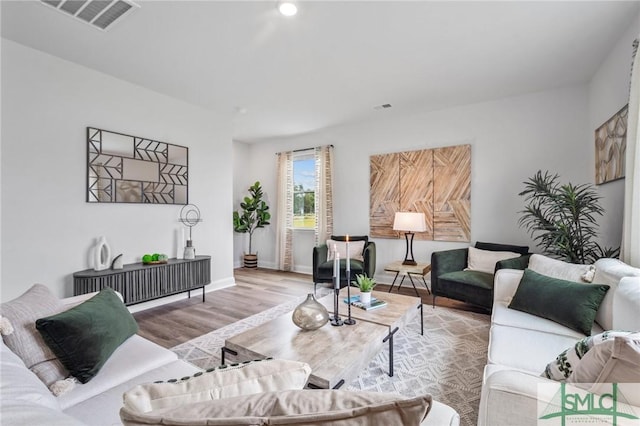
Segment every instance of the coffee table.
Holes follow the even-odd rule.
[[[225,356],[237,361],[244,361],[269,357],[294,360],[308,363],[312,370],[307,386],[314,388],[339,388],[345,383],[355,378],[358,374],[382,348],[383,342],[388,333],[388,327],[375,323],[362,321],[352,326],[335,327],[328,324],[317,330],[311,331],[303,331],[294,325],[289,312],[270,321],[225,340],[222,350],[222,363],[225,364]]]
[[[308,363],[312,370],[309,380],[309,387],[318,388],[338,388],[355,377],[382,348],[384,343],[389,342],[389,375],[393,377],[393,336],[399,329],[407,324],[420,312],[422,325],[422,304],[420,299],[416,297],[378,292],[373,292],[373,296],[386,301],[387,306],[369,312],[352,306],[352,318],[356,318],[356,324],[352,325],[332,326],[328,324],[315,331],[303,331],[293,324],[290,312],[261,325],[225,340],[221,356],[223,365],[227,357],[235,361],[245,361],[269,357],[295,360]],[[342,318],[346,318],[348,306],[343,301],[347,294],[347,289],[343,288],[340,294],[340,304],[339,311]],[[318,299],[333,314],[333,294]]]
[[[368,311],[354,306],[351,307],[351,317],[357,320],[356,324],[364,322],[368,322],[381,325],[387,328],[387,334],[382,343],[389,342],[389,376],[393,376],[394,372],[393,355],[393,337],[399,329],[409,324],[419,312],[420,316],[421,328],[420,334],[424,335],[424,327],[423,306],[421,298],[404,295],[373,291],[371,296],[384,301],[388,304],[381,308]],[[347,297],[348,291],[346,287],[340,290],[339,303],[339,315],[343,320],[347,318],[349,306],[344,301]],[[331,315],[334,311],[334,295],[328,295],[318,300],[327,308]],[[352,287],[350,292],[351,296],[359,294],[359,290],[357,290]],[[342,327],[354,327],[345,325]]]

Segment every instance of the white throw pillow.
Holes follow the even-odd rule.
[[[593,393],[599,393],[602,384],[621,383],[632,383],[640,387],[640,333],[636,332],[625,336],[617,336],[596,346],[586,354],[568,379],[568,383],[586,384],[586,388]],[[635,388],[636,392],[625,393],[628,402],[635,406],[640,405],[640,393]]]
[[[595,346],[600,345],[608,341],[613,341],[614,337],[625,336],[632,334],[628,331],[606,331],[596,335],[586,337],[577,342],[575,345],[567,349],[558,355],[555,360],[548,364],[542,376],[552,380],[565,382],[569,378],[576,369],[585,355]]]
[[[589,265],[574,264],[555,259],[539,254],[533,254],[530,258],[528,268],[540,274],[562,280],[578,282],[592,282],[595,274],[595,266]]]
[[[430,395],[408,398],[388,393],[333,390],[299,390],[272,392],[267,392],[215,401],[200,402],[187,404],[177,404],[172,407],[147,413],[137,413],[124,406],[119,413],[125,426],[153,425],[174,426],[194,425],[254,426],[258,425],[339,426],[416,425],[422,423],[431,408],[432,400]]]
[[[328,239],[326,243],[328,248],[328,252],[327,261],[333,260],[335,256],[335,252],[339,252],[340,259],[346,259],[346,242]],[[350,258],[355,260],[364,261],[363,254],[364,249],[365,245],[365,241],[349,241],[349,252]]]
[[[469,247],[468,258],[468,266],[464,269],[467,270],[478,271],[493,274],[495,271],[496,262],[503,260],[520,257],[521,255],[518,253],[506,251],[497,251],[483,250],[473,247]]]
[[[0,313],[11,326],[13,332],[2,336],[4,342],[13,352],[19,356],[27,367],[57,396],[73,387],[71,383],[64,380],[70,375],[68,371],[45,342],[35,326],[36,320],[43,317],[53,315],[62,311],[66,308],[62,303],[45,285],[35,284],[19,297],[0,305]]]
[[[171,379],[165,382],[161,382],[139,385],[123,394],[124,406],[134,412],[142,413],[167,408],[171,408],[185,404],[214,400],[270,391],[282,390],[301,389],[306,385],[311,369],[308,364],[296,361],[267,359],[214,368],[179,379]]]

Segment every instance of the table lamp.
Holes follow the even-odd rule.
[[[425,213],[407,212],[396,212],[393,225],[393,230],[405,232],[406,248],[405,258],[402,265],[417,265],[417,263],[414,259],[413,250],[413,244],[414,232],[422,232],[426,231]]]

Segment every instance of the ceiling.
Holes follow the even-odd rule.
[[[3,37],[153,90],[223,114],[234,114],[234,140],[250,142],[303,133],[351,122],[422,110],[432,110],[588,82],[609,51],[640,11],[639,1],[500,2],[364,1],[301,1],[298,16],[288,18],[278,14],[275,1],[136,1],[141,7],[105,33],[75,20],[36,0],[1,1]],[[377,111],[374,106],[390,103],[394,107]]]

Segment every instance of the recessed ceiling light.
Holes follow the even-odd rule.
[[[278,4],[278,9],[281,14],[288,17],[293,16],[297,14],[297,7],[294,3],[290,2],[282,2]]]

